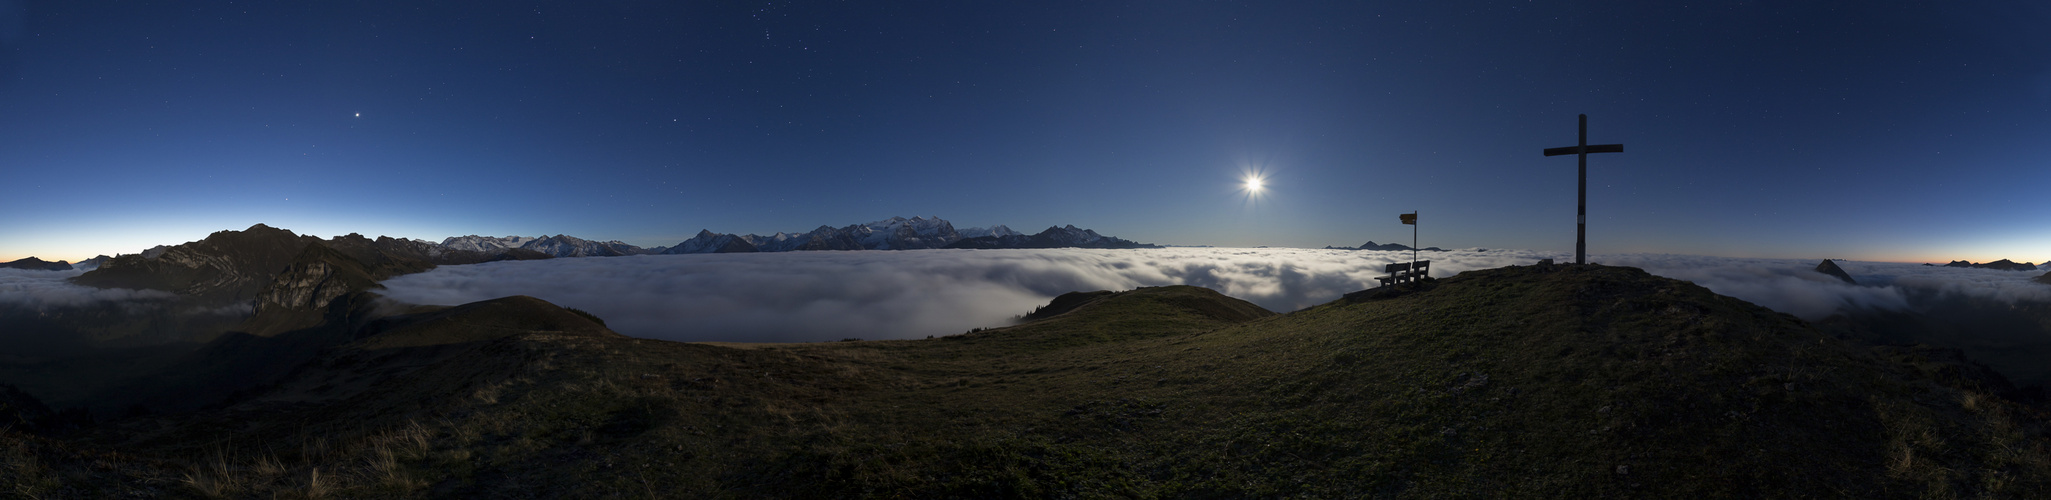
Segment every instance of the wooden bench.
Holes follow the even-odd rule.
[[[1388,264],[1384,269],[1391,274],[1386,277],[1375,277],[1383,286],[1387,286],[1409,282],[1414,282],[1428,275],[1430,261],[1418,261],[1413,264],[1408,262]]]

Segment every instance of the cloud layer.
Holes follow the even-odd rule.
[[[2025,302],[2051,303],[2051,287],[2030,280],[2044,273],[1944,267],[1916,264],[1852,261],[1836,261],[1859,285],[1851,285],[1812,270],[1822,260],[1748,259],[1658,254],[1591,255],[1591,262],[1638,267],[1656,275],[1690,281],[1713,291],[1813,321],[1853,308],[1901,310],[1911,308],[1910,291],[1925,291],[1943,295],[1953,294],[2008,303]]]
[[[386,281],[386,297],[407,303],[453,305],[512,295],[528,295],[599,314],[616,330],[634,336],[689,341],[821,341],[848,338],[919,338],[1005,324],[1062,293],[1177,284],[1204,286],[1281,313],[1327,302],[1349,292],[1373,287],[1385,263],[1409,261],[1409,252],[1300,249],[1170,248],[1130,250],[942,250],[673,255],[512,261],[439,268]],[[1816,260],[1750,259],[1660,254],[1591,255],[1591,262],[1643,268],[1656,275],[1694,282],[1713,291],[1814,321],[1851,309],[1918,309],[1916,302],[1931,297],[1960,296],[2004,302],[2051,303],[2051,287],[2030,280],[2043,273],[1937,267],[1897,263],[1837,261],[1860,285],[1850,285],[1814,271]],[[172,300],[177,296],[163,291],[91,288],[66,281],[84,272],[0,269],[0,309],[39,311],[117,303],[125,306]],[[1440,278],[1470,270],[1529,264],[1546,257],[1564,261],[1570,256],[1536,251],[1467,249],[1423,254]],[[247,304],[204,314],[248,314]]]
[[[1297,249],[1171,248],[1138,250],[946,250],[683,255],[512,261],[442,268],[385,281],[387,297],[404,302],[451,305],[511,295],[529,295],[596,313],[619,332],[642,337],[689,341],[822,341],[846,338],[918,338],[1004,324],[1061,293],[1178,284],[1201,285],[1281,313],[1330,301],[1345,293],[1372,287],[1384,264],[1410,260],[1408,252]],[[1923,289],[1997,299],[2051,302],[2051,287],[2029,282],[2037,273],[1932,267],[1910,264],[1839,261],[1862,284],[1856,287],[1812,271],[1817,261],[1646,254],[1592,255],[1590,261],[1643,268],[1654,274],[1693,282],[1715,291],[1813,321],[1847,308],[1908,308],[1907,289]],[[1567,259],[1561,254],[1520,250],[1469,249],[1422,254],[1434,262],[1432,275],[1444,277],[1468,270],[1530,264],[1542,258]]]
[[[107,302],[129,303],[147,301],[161,301],[176,298],[174,294],[157,290],[105,289],[77,285],[67,282],[69,278],[83,274],[86,270],[50,271],[28,270],[0,268],[0,310],[19,307],[37,310],[91,306]]]
[[[385,281],[387,297],[407,302],[452,305],[519,293],[596,313],[616,330],[634,336],[691,341],[820,341],[847,338],[912,338],[959,333],[972,328],[999,326],[1062,293],[1179,284],[1202,286],[1282,312],[1330,301],[1345,293],[1371,287],[1385,263],[1410,260],[1409,253],[1340,250],[1171,248],[1139,250],[947,250],[674,255],[516,261],[445,267]],[[1535,261],[1541,254],[1519,251],[1466,251],[1426,255],[1438,275]]]

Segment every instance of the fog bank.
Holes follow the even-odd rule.
[[[1409,252],[1300,249],[1168,248],[1129,250],[1050,249],[1042,250],[947,250],[668,255],[499,262],[442,268],[385,281],[387,297],[405,302],[450,305],[520,294],[595,313],[621,333],[642,337],[690,341],[809,341],[910,338],[959,333],[972,328],[999,326],[1062,293],[1179,284],[1202,286],[1283,313],[1336,299],[1344,293],[1373,287],[1385,264],[1410,260]],[[2028,281],[2039,273],[1933,267],[1910,264],[1839,261],[1862,285],[1853,286],[1812,270],[1819,260],[1752,259],[1656,254],[1591,255],[1591,262],[1639,267],[1657,275],[1690,281],[1717,292],[1814,321],[1848,308],[1902,309],[1910,306],[1905,291],[1918,288],[2004,300],[2051,301],[2051,287]],[[1446,277],[1469,270],[1531,264],[1546,257],[1566,262],[1571,256],[1536,251],[1467,249],[1420,254],[1433,262],[1433,276]]]
[[[175,298],[174,294],[158,290],[105,289],[76,285],[66,281],[70,278],[83,274],[86,270],[49,271],[0,268],[0,310],[22,308],[39,311],[54,308],[84,307],[109,302],[122,303],[169,300]]]
[[[514,261],[447,267],[385,281],[387,297],[406,302],[451,305],[517,294],[529,295],[598,314],[619,332],[642,337],[694,341],[817,341],[847,339],[915,338],[960,333],[971,328],[1001,326],[1062,293],[1180,284],[1202,286],[1282,313],[1333,300],[1345,293],[1371,287],[1386,263],[1410,260],[1409,252],[1296,249],[1170,248],[1131,250],[1050,249],[1040,250],[944,250],[668,255]],[[1434,263],[1434,275],[1536,261],[1541,254],[1523,251],[1468,251],[1423,254]]]

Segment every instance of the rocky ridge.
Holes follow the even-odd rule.
[[[444,249],[490,253],[506,253],[516,251],[532,252],[553,257],[582,257],[638,255],[663,253],[668,247],[644,248],[618,241],[593,241],[566,235],[559,234],[552,236],[531,237],[521,236],[494,237],[470,235],[445,238],[438,246]]]
[[[0,263],[0,268],[6,268],[30,270],[65,271],[73,269],[73,266],[68,262],[61,260],[54,262],[46,262],[32,256],[22,259],[9,262]]]
[[[97,268],[71,279],[76,284],[101,288],[117,288],[164,291],[177,295],[157,312],[145,314],[102,314],[78,325],[92,324],[95,339],[106,340],[149,332],[174,332],[191,337],[154,340],[204,340],[228,330],[265,334],[320,320],[318,313],[339,295],[376,288],[377,281],[393,276],[425,271],[439,265],[469,264],[500,260],[542,258],[547,256],[520,249],[486,252],[452,249],[433,243],[380,236],[374,239],[354,233],[326,240],[258,224],[241,231],[219,231],[202,240],[173,246],[158,246],[139,254],[127,254],[107,259]],[[216,311],[211,314],[191,314],[178,311]]]
[[[1092,230],[1079,228],[1073,225],[1051,227],[1039,233],[1031,235],[985,236],[963,239],[950,244],[946,248],[983,249],[1087,248],[1105,249],[1160,248],[1156,245],[1140,243],[1120,238],[1102,235]]]
[[[1835,277],[1846,283],[1856,285],[1857,283],[1850,275],[1839,266],[1829,259],[1824,259],[1814,270],[1817,272]]]
[[[1985,263],[1974,263],[1964,260],[1953,261],[1941,267],[1974,268],[2020,271],[2033,271],[2038,269],[2038,266],[2030,262],[2016,263],[2007,259],[2003,259]]]
[[[746,239],[735,235],[713,233],[708,230],[702,230],[696,236],[669,248],[662,253],[667,254],[731,253],[747,253],[759,251],[757,247]]]
[[[953,248],[991,249],[1002,248],[1158,248],[1154,246],[1102,235],[1094,231],[1073,226],[1055,227],[1034,235],[1025,235],[1002,225],[958,231],[949,221],[936,217],[894,218],[842,227],[820,226],[810,231],[796,234],[779,232],[772,235],[731,235],[703,230],[691,239],[669,248],[671,254],[697,253],[772,252],[834,250],[899,250]]]

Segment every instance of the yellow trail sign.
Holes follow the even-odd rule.
[[[1409,214],[1399,214],[1402,224],[1411,225],[1417,224],[1416,220],[1417,214],[1413,213]]]

